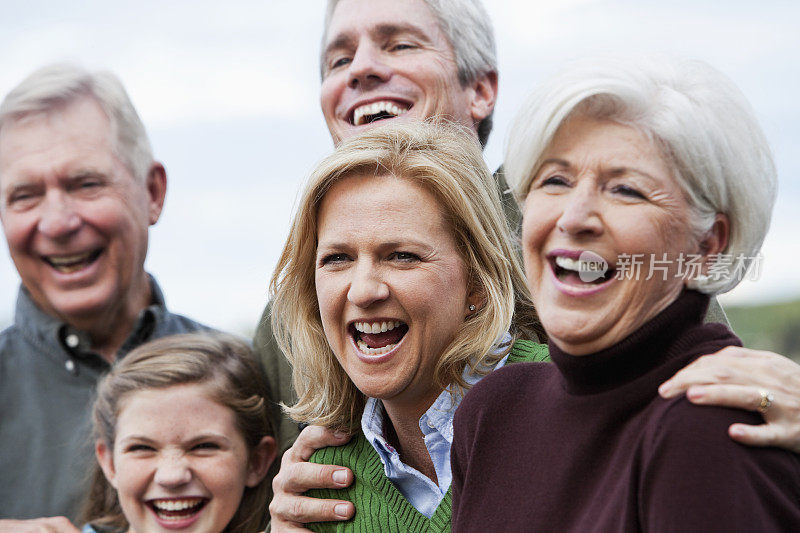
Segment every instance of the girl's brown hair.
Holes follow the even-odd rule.
[[[194,333],[166,337],[145,344],[134,350],[113,367],[99,384],[92,414],[94,439],[103,441],[109,450],[113,450],[118,417],[127,396],[138,391],[184,384],[204,384],[212,400],[234,411],[236,424],[251,452],[265,436],[272,436],[273,432],[265,380],[251,350],[245,343],[230,335],[211,333]],[[83,512],[83,521],[114,529],[127,530],[128,524],[119,504],[116,491],[108,482],[97,463],[92,476],[92,484]],[[264,530],[267,519],[266,509],[270,494],[270,480],[266,477],[256,487],[246,487],[239,507],[225,531],[234,533],[248,533]]]

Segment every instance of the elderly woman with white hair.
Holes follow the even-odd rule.
[[[511,132],[506,161],[508,177],[523,208],[522,240],[527,281],[547,334],[553,364],[519,364],[489,375],[468,394],[456,415],[453,451],[453,528],[457,531],[734,531],[797,530],[800,525],[800,462],[795,454],[774,448],[747,448],[729,439],[727,432],[732,423],[759,423],[760,414],[719,407],[695,408],[683,397],[666,400],[658,397],[659,384],[695,358],[741,342],[723,324],[702,324],[710,295],[730,290],[740,281],[759,249],[767,230],[776,193],[776,175],[766,141],[743,95],[721,74],[702,63],[664,59],[639,61],[598,60],[573,66],[538,89],[524,105]],[[764,392],[761,407],[772,401]]]

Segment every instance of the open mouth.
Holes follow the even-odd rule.
[[[355,322],[350,325],[350,332],[359,350],[366,355],[375,356],[382,355],[391,351],[397,346],[409,329],[405,323],[400,321],[383,321],[381,322]]]
[[[597,260],[575,259],[563,256],[550,257],[551,266],[557,278],[563,283],[574,286],[600,285],[612,279],[616,273],[616,269],[608,264],[601,258]]]
[[[374,122],[385,119],[394,118],[405,113],[412,107],[411,104],[397,103],[388,100],[370,103],[355,108],[350,117],[350,124],[358,126]]]
[[[93,263],[102,254],[102,248],[85,253],[66,255],[52,255],[42,256],[42,259],[57,271],[67,274],[79,271]]]
[[[208,498],[183,498],[181,499],[158,499],[147,502],[159,519],[167,521],[174,521],[185,520],[191,518],[202,510],[209,500]]]

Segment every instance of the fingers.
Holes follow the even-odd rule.
[[[302,430],[292,447],[284,455],[284,461],[289,453],[292,461],[308,461],[313,452],[319,449],[329,446],[338,446],[344,444],[349,441],[351,437],[341,432],[334,432],[330,429],[319,426],[308,426]]]
[[[276,495],[280,493],[301,494],[309,490],[325,488],[340,489],[349,486],[353,480],[353,474],[348,468],[335,465],[326,465],[303,462],[288,462],[284,459],[278,474],[273,480],[273,488]]]
[[[783,427],[772,424],[766,424],[757,426],[742,424],[732,424],[729,429],[729,434],[732,439],[746,445],[763,447],[770,446],[782,447],[790,450],[796,453],[800,453],[800,436],[796,430],[791,434],[785,432]]]
[[[715,354],[707,355],[699,358],[661,385],[659,392],[663,398],[672,398],[684,393],[690,387],[700,385],[742,385],[769,390],[793,397],[800,395],[800,366],[783,356],[771,352],[759,351],[738,347],[727,347]]]
[[[326,521],[339,521],[351,518],[354,513],[354,507],[352,503],[341,500],[326,500],[301,496],[295,496],[290,500],[286,498],[273,498],[269,508],[271,517],[272,531],[290,531],[294,529],[301,528],[303,523]]]
[[[326,500],[302,496],[307,490],[325,488],[340,489],[349,486],[353,481],[353,473],[347,468],[334,465],[324,465],[307,462],[315,450],[329,446],[341,445],[350,440],[349,436],[317,426],[309,426],[302,431],[293,445],[283,456],[280,471],[273,481],[273,489],[274,495],[269,507],[271,516],[272,531],[305,531],[302,527],[303,523],[325,521],[340,521],[352,517],[355,509],[350,502],[339,500]]]
[[[767,393],[766,389],[740,385],[707,385],[705,386],[691,386],[686,393],[686,397],[693,403],[699,405],[715,405],[761,412],[766,424],[760,425],[734,424],[729,428],[729,435],[735,440],[743,444],[754,446],[774,446],[800,453],[800,404],[796,391],[790,396],[780,393],[774,393],[769,406],[762,409],[762,390]]]
[[[81,533],[66,517],[50,517],[48,518],[42,518],[27,520],[0,520],[0,533]]]
[[[754,388],[749,386],[735,385],[709,385],[705,386],[691,386],[686,392],[686,397],[693,403],[700,405],[712,405],[736,408],[752,411],[759,411],[762,399],[761,393],[761,389]]]

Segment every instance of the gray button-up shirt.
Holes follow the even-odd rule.
[[[107,361],[92,351],[88,336],[40,310],[25,289],[21,288],[18,295],[14,324],[0,334],[0,518],[32,518],[46,516],[64,515],[74,520],[79,511],[78,507],[86,493],[94,459],[91,438],[90,411],[96,385],[99,379],[110,367]],[[155,281],[151,278],[152,304],[140,313],[134,329],[117,354],[118,359],[145,341],[173,334],[209,329],[183,316],[170,313],[165,307],[163,295]]]

